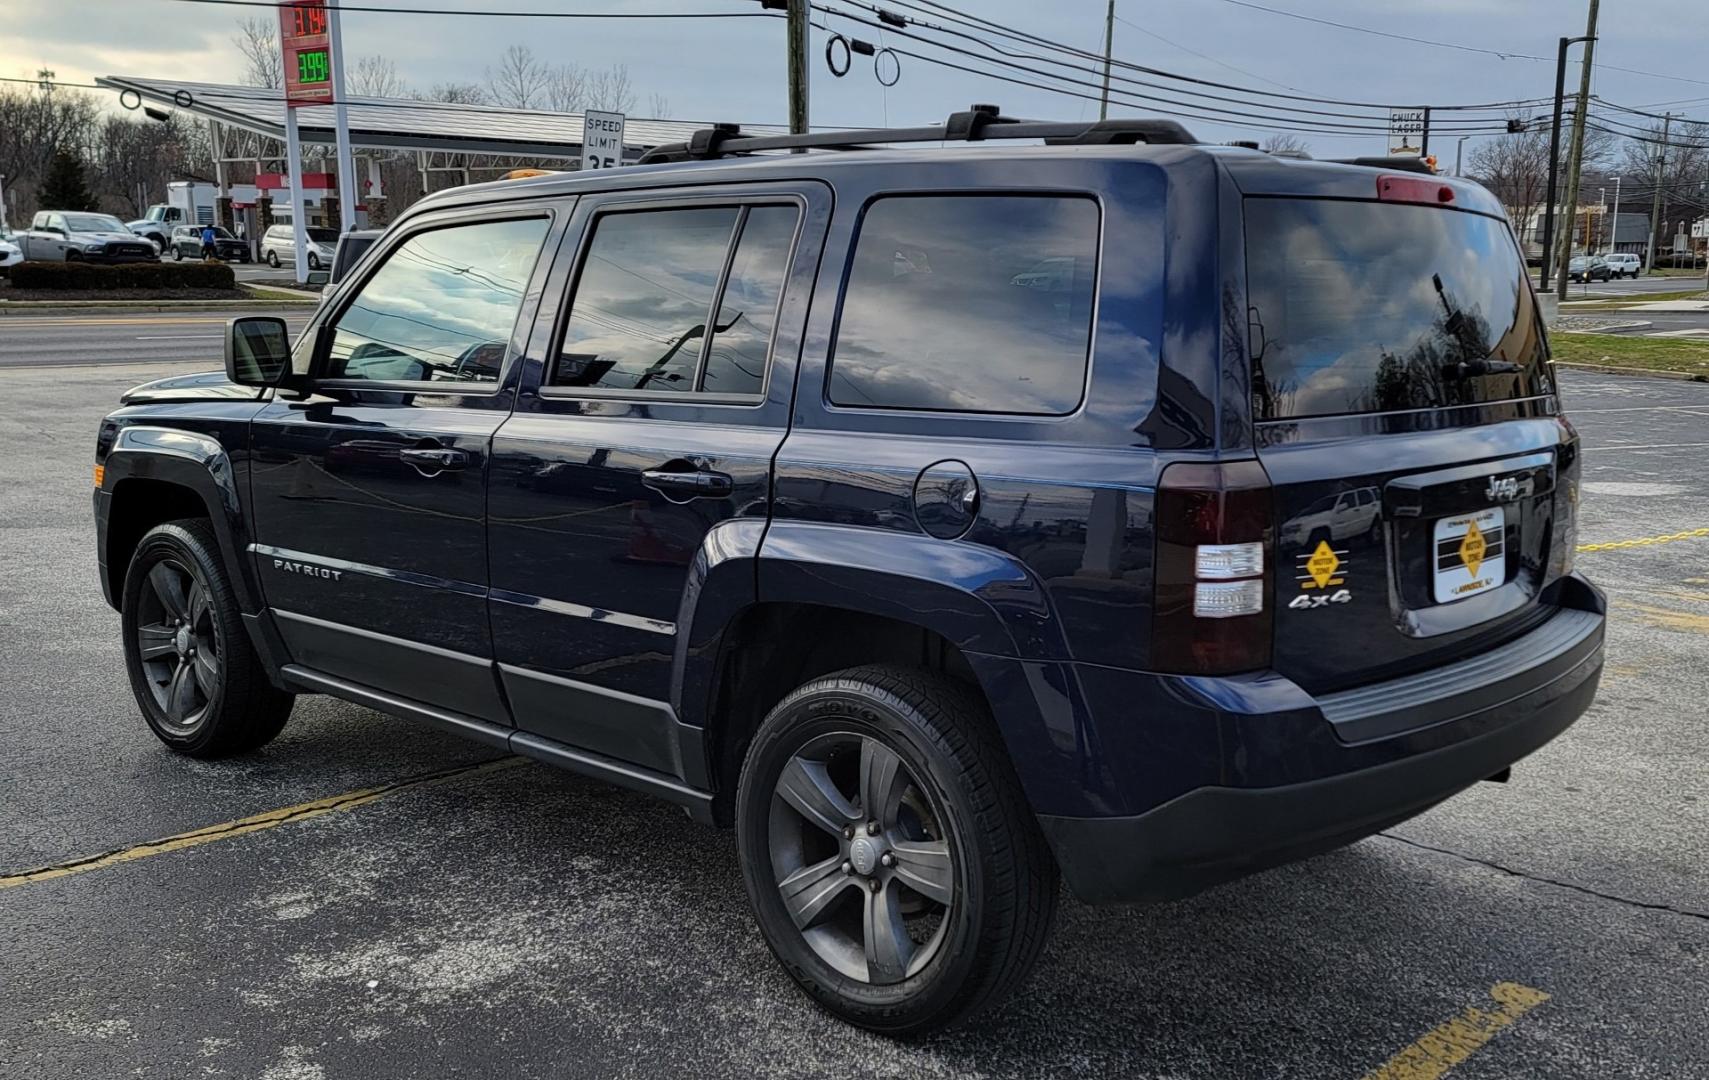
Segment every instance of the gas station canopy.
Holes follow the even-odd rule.
[[[446,152],[490,156],[579,159],[582,152],[583,114],[395,98],[349,97],[348,118],[351,143],[358,148]],[[284,139],[286,107],[281,89],[108,75],[97,78],[97,84],[120,92],[122,103],[140,101],[183,111],[227,127],[278,140]],[[633,158],[649,147],[688,140],[693,132],[710,124],[629,118],[625,124],[625,157]],[[305,144],[333,144],[335,139],[332,105],[298,106],[299,140]],[[781,127],[755,127],[748,129],[782,134]]]

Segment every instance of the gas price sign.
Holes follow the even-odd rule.
[[[328,19],[323,0],[287,0],[279,5],[280,33],[287,106],[329,103],[333,97]]]

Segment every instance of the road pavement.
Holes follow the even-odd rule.
[[[1567,299],[1614,297],[1640,297],[1645,294],[1678,292],[1705,288],[1705,277],[1700,273],[1691,277],[1661,276],[1616,279],[1605,282],[1575,283],[1569,285]]]
[[[391,1077],[913,1077],[1349,1078],[1397,1063],[1383,1080],[1440,1076],[1434,1064],[1466,1054],[1451,1078],[1709,1077],[1709,744],[1702,725],[1709,684],[1709,538],[1583,552],[1578,564],[1611,593],[1609,662],[1599,702],[1574,728],[1517,767],[1509,784],[1482,784],[1382,837],[1164,906],[1095,910],[1067,900],[1036,974],[1010,1004],[958,1030],[910,1044],[866,1036],[809,1006],[769,956],[747,912],[730,835],[692,824],[675,808],[515,758],[481,770],[493,751],[329,698],[302,697],[283,736],[259,753],[208,764],[170,755],[145,730],[129,694],[113,615],[95,584],[88,472],[95,424],[125,386],[193,366],[128,364],[0,372],[0,785],[0,1076],[378,1080]],[[1581,542],[1621,542],[1709,526],[1709,385],[1565,373],[1565,394],[1588,447]],[[127,853],[69,875],[7,886],[7,875],[118,850]],[[152,849],[134,844],[223,824],[203,837]]]
[[[126,364],[188,360],[218,366],[223,360],[224,327],[231,317],[260,314],[283,317],[293,334],[301,330],[312,313],[313,307],[305,304],[300,310],[273,308],[213,312],[94,314],[65,313],[0,317],[0,368],[89,364]]]

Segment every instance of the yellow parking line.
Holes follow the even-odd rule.
[[[1469,1006],[1457,1017],[1438,1026],[1396,1054],[1383,1066],[1367,1074],[1364,1080],[1435,1080],[1468,1058],[1521,1016],[1551,998],[1546,992],[1512,982],[1501,982],[1490,989],[1490,996],[1499,1005],[1494,1011]]]
[[[525,758],[507,757],[406,779],[389,784],[354,791],[279,809],[52,866],[38,868],[0,877],[0,891],[37,882],[70,876],[235,837],[364,805],[396,792],[426,786],[455,778],[495,772],[525,763]]]
[[[1576,552],[1591,552],[1649,546],[1689,539],[1709,537],[1709,528],[1697,528],[1677,533],[1643,538],[1603,543],[1577,545]]]

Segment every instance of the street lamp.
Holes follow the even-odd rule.
[[[1461,135],[1456,141],[1456,151],[1454,175],[1457,177],[1462,176],[1461,163],[1461,156],[1463,148],[1463,144],[1466,139],[1472,137],[1471,135]]]
[[[1620,212],[1620,189],[1621,177],[1617,175],[1611,178],[1615,181],[1615,199],[1612,226],[1612,236],[1610,240],[1610,252],[1618,254],[1618,249],[1617,243]]]

